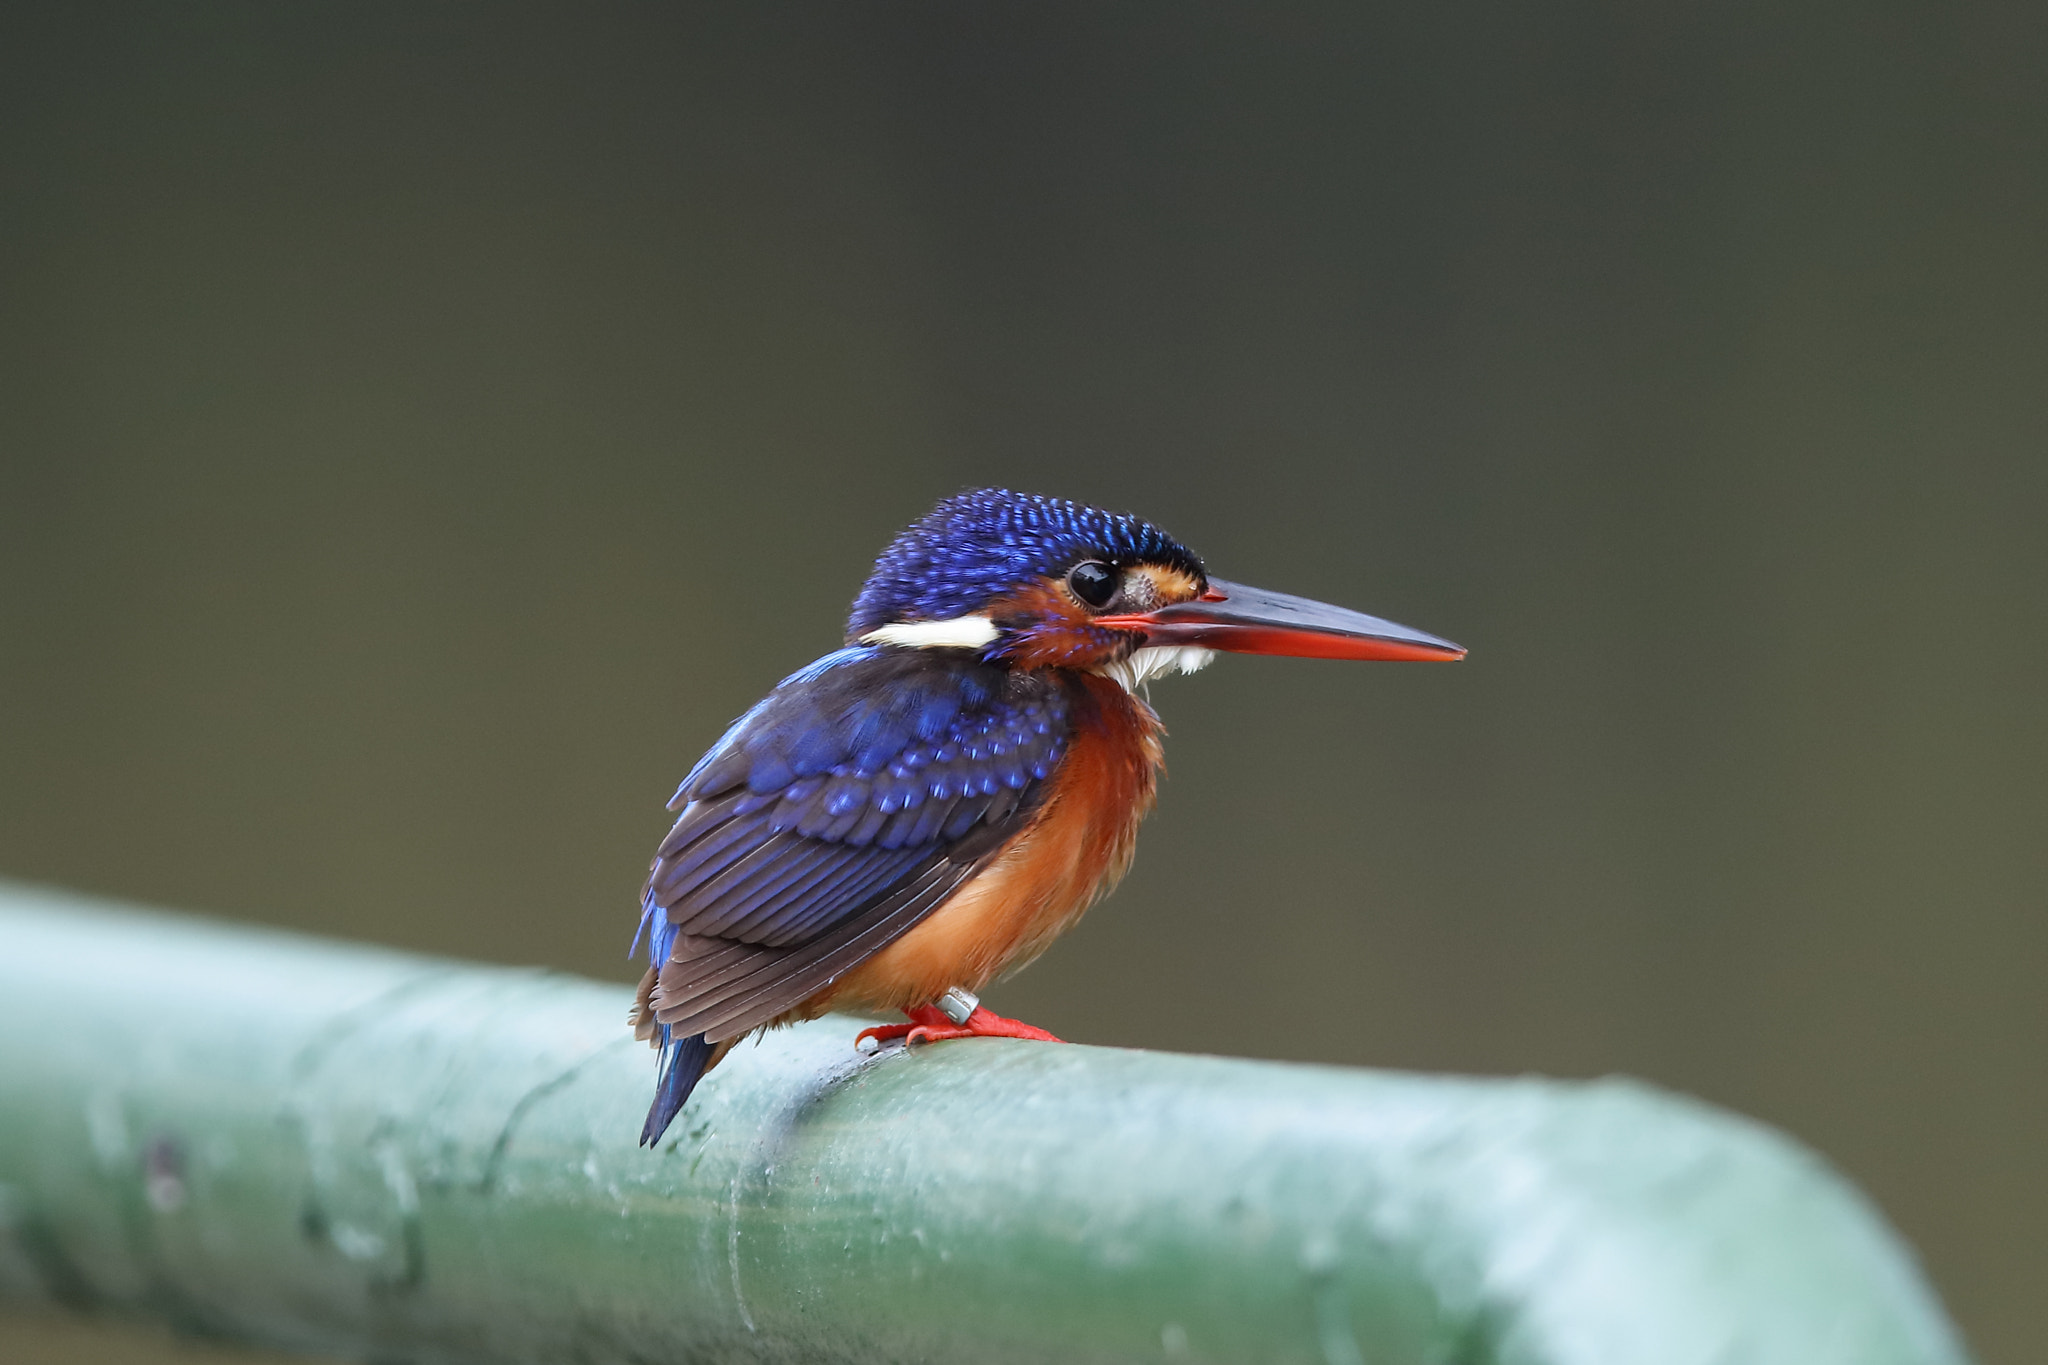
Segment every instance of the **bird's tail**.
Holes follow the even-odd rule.
[[[657,1144],[701,1078],[715,1061],[719,1050],[702,1033],[678,1039],[669,1039],[664,1044],[656,1096],[647,1116],[640,1139],[640,1145],[651,1147]]]

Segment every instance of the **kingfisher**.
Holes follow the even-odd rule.
[[[843,647],[794,672],[735,722],[687,774],[668,806],[680,814],[658,849],[642,894],[640,934],[649,958],[630,1023],[658,1051],[656,1092],[640,1142],[655,1145],[702,1078],[745,1035],[841,1009],[908,1019],[861,1031],[853,1046],[903,1039],[906,1046],[973,1037],[1061,1040],[981,1006],[979,991],[1030,963],[1126,872],[1162,770],[1162,727],[1147,698],[1150,679],[1203,668],[1217,651],[1352,660],[1459,660],[1462,646],[1382,618],[1209,576],[1200,557],[1148,521],[1052,497],[986,488],[947,498],[887,546],[853,604]]]

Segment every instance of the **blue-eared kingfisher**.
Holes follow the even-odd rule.
[[[631,1022],[659,1051],[657,1090],[640,1141],[656,1144],[703,1075],[748,1033],[842,1009],[904,1014],[910,1022],[864,1030],[855,1042],[904,1038],[908,1044],[981,1036],[1059,1040],[980,1006],[978,991],[1031,962],[1127,870],[1162,767],[1161,726],[1144,695],[1150,678],[1202,668],[1217,651],[1357,660],[1458,660],[1466,651],[1439,637],[1354,611],[1212,578],[1197,555],[1147,521],[1050,497],[983,488],[945,499],[886,548],[854,603],[843,647],[793,673],[730,727],[687,775],[669,805],[680,816],[659,847],[642,895],[641,932],[649,958]]]

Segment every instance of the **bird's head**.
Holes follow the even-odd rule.
[[[1064,667],[1102,670],[1134,685],[1168,670],[1193,671],[1218,651],[1349,659],[1453,660],[1466,652],[1455,644],[1392,622],[1308,600],[1209,577],[1199,556],[1143,519],[1048,497],[984,488],[950,497],[900,535],[883,554],[855,602],[848,627],[848,643],[962,651],[1021,668]]]

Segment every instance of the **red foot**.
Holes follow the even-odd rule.
[[[863,1030],[856,1035],[855,1044],[857,1051],[862,1043],[872,1040],[878,1044],[904,1038],[919,1027],[951,1027],[951,1023],[934,1005],[922,1005],[903,1011],[914,1022],[903,1024],[874,1026]]]
[[[878,1043],[901,1038],[909,1045],[973,1037],[999,1037],[1051,1042],[1063,1042],[1046,1030],[995,1014],[984,1007],[977,1007],[964,1024],[956,1025],[933,1005],[923,1005],[904,1010],[910,1024],[876,1026],[863,1030],[856,1036],[856,1048],[871,1038]]]

